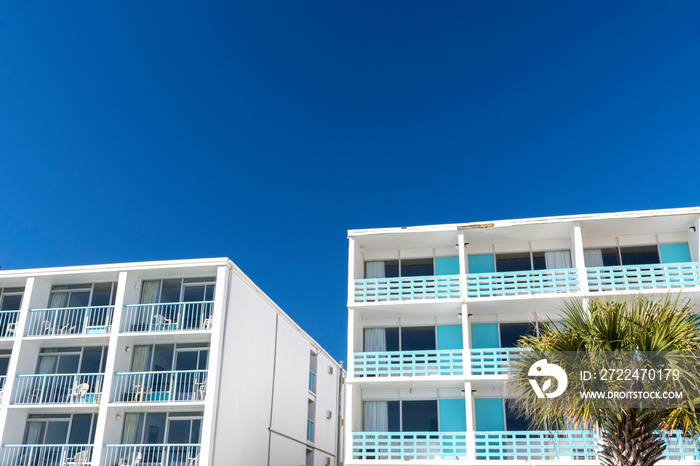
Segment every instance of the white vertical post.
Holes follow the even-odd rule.
[[[227,395],[219,392],[219,382],[220,374],[223,369],[221,365],[221,360],[223,353],[223,343],[228,310],[235,311],[231,309],[229,296],[230,278],[233,274],[228,265],[217,267],[215,295],[213,307],[213,323],[211,327],[211,349],[208,363],[207,386],[207,393],[205,397],[201,437],[200,460],[197,466],[210,466],[213,462],[213,451],[217,411],[218,397]]]
[[[112,319],[111,329],[105,367],[109,369],[104,375],[95,433],[94,444],[92,456],[92,464],[98,465],[101,464],[103,448],[105,441],[105,434],[109,413],[109,404],[111,397],[112,380],[114,379],[114,370],[119,348],[118,341],[122,312],[125,302],[125,297],[127,293],[128,273],[124,271],[121,271],[118,278],[114,309]]]
[[[355,240],[353,238],[349,238],[348,275],[348,295],[347,302],[349,308],[354,302],[354,290],[355,268],[355,263],[357,258],[354,256],[360,252],[356,250],[355,244]]]
[[[459,282],[460,284],[460,294],[463,302],[468,296],[467,289],[467,281],[466,277],[467,271],[467,262],[465,248],[465,244],[464,231],[460,230],[458,233],[458,242],[460,274]]]
[[[577,270],[579,281],[580,289],[582,293],[587,294],[589,290],[588,286],[586,266],[585,265],[585,258],[580,224],[577,222],[573,224],[572,239],[574,266]]]
[[[11,355],[9,360],[5,383],[0,401],[0,436],[1,444],[5,444],[4,431],[7,424],[8,407],[11,401],[11,396],[15,383],[21,350],[22,338],[24,334],[29,311],[31,303],[31,297],[33,293],[36,281],[34,277],[29,277],[26,281],[20,309],[13,338],[15,341]]]
[[[472,465],[476,458],[475,421],[474,406],[472,392],[472,383],[467,381],[464,384],[465,407],[466,413],[466,427],[467,459]]]

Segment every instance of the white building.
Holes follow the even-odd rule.
[[[700,297],[700,208],[679,209],[497,221],[491,222],[349,231],[348,371],[345,418],[346,465],[393,465],[404,464],[419,465],[598,464],[596,432],[570,431],[553,433],[532,430],[527,420],[512,414],[502,388],[515,341],[525,333],[537,331],[534,322],[556,316],[563,300],[618,297],[629,294],[679,292],[696,300]],[[700,464],[700,452],[692,440],[670,437],[664,464]]]
[[[344,375],[343,369],[227,258],[0,271],[0,465],[187,466],[224,465],[337,465],[340,452],[340,396]]]

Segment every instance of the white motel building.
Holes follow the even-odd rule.
[[[345,374],[341,365],[335,361],[227,258],[0,271],[0,466],[288,466],[333,466],[341,464],[341,395]]]
[[[345,393],[345,465],[591,465],[598,464],[596,431],[540,431],[508,409],[513,401],[504,396],[503,386],[510,360],[517,355],[516,342],[522,335],[537,331],[536,322],[556,317],[564,300],[614,299],[639,293],[661,295],[671,292],[697,300],[700,296],[700,208],[675,209],[498,221],[349,231],[348,330],[348,369]],[[694,440],[670,433],[663,465],[700,464],[700,450]]]

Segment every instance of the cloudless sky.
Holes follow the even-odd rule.
[[[0,2],[0,265],[4,269],[228,256],[337,360],[346,360],[347,229],[446,223],[699,205],[700,139],[700,1],[348,1],[65,1]]]

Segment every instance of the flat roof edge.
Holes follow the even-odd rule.
[[[430,225],[407,227],[395,227],[348,230],[348,238],[373,235],[388,234],[455,231],[467,228],[478,228],[483,226],[496,227],[536,224],[544,224],[593,220],[615,219],[681,215],[700,215],[700,207],[689,207],[683,208],[660,209],[588,214],[540,217],[518,219],[483,221],[436,225]]]
[[[135,262],[104,264],[98,264],[71,266],[4,270],[0,270],[0,278],[23,276],[37,276],[73,273],[98,272],[121,271],[161,268],[193,267],[198,266],[220,266],[233,264],[229,258],[223,257],[221,258],[187,259],[152,261]]]

